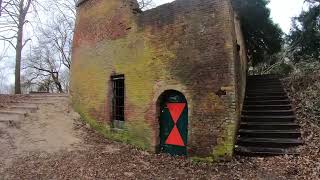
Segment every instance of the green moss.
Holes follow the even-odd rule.
[[[235,137],[236,126],[234,123],[230,123],[230,124],[226,126],[226,128],[225,132],[222,137],[223,141],[224,142],[219,142],[219,145],[215,147],[215,148],[213,151],[213,157],[216,161],[225,160],[229,160],[232,158],[233,154]]]
[[[76,111],[80,114],[83,121],[89,124],[91,128],[95,129],[98,133],[102,134],[105,138],[112,140],[129,144],[136,146],[137,148],[141,148],[143,150],[152,150],[150,144],[151,146],[151,131],[147,125],[143,123],[140,122],[136,123],[127,123],[127,124],[124,129],[117,131],[116,131],[102,123],[98,123],[95,119],[91,117],[80,108],[76,105],[74,105]]]
[[[165,48],[162,52],[165,54],[160,57],[154,53],[160,51],[151,46],[149,39],[145,38],[145,34],[141,33],[129,33],[128,36],[114,40],[107,40],[99,43],[99,45],[93,47],[89,46],[79,47],[74,53],[74,59],[77,59],[73,63],[71,79],[71,87],[73,96],[74,106],[82,116],[85,121],[107,138],[131,144],[144,149],[149,149],[151,145],[151,139],[153,135],[145,117],[145,113],[150,109],[150,103],[153,99],[154,87],[155,82],[161,77],[168,77],[165,66],[165,62],[175,56]],[[91,117],[89,112],[102,112],[108,98],[109,80],[111,73],[125,74],[126,80],[126,96],[130,97],[126,102],[130,111],[129,119],[125,124],[124,130],[119,131],[115,131],[111,128],[96,122],[95,118]]]
[[[235,129],[236,127],[234,123],[230,123],[230,124],[226,126],[226,128],[225,132],[222,137],[223,141],[218,144],[214,149],[212,154],[210,156],[206,157],[191,157],[191,160],[196,163],[213,163],[223,161],[228,161],[232,159],[233,155],[235,136]]]
[[[147,124],[143,123],[143,121],[138,121],[136,122],[130,122],[126,124],[127,132],[127,142],[137,147],[139,147],[143,149],[150,150],[151,144],[151,139],[152,135],[151,130],[148,126]]]
[[[77,101],[79,106],[81,104],[82,109],[100,111],[101,105],[105,104],[106,97],[108,90],[106,85],[107,81],[106,76],[107,72],[105,67],[107,66],[104,62],[103,57],[97,56],[92,48],[82,48],[80,54],[76,54],[73,56],[77,57],[77,61],[73,62],[72,68],[71,79],[71,89],[73,93],[73,99]]]

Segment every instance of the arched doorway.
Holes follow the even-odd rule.
[[[160,128],[160,151],[164,153],[168,153],[172,155],[187,155],[188,133],[188,106],[187,101],[184,95],[178,91],[172,90],[168,90],[163,93],[159,98],[160,114],[159,118]]]

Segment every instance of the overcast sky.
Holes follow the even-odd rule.
[[[270,3],[268,7],[271,9],[271,15],[273,20],[277,23],[278,23],[285,33],[288,33],[290,29],[291,25],[291,18],[295,16],[299,15],[302,9],[304,0],[270,0]],[[172,0],[155,0],[157,5],[163,4],[174,1]]]
[[[290,29],[291,25],[291,18],[299,15],[301,12],[303,8],[304,3],[304,0],[270,0],[269,8],[271,9],[271,15],[273,20],[277,23],[278,23],[285,33],[288,33]]]

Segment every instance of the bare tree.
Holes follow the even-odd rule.
[[[71,66],[72,45],[74,29],[75,24],[76,12],[75,6],[78,0],[58,0],[52,3],[55,3],[49,6],[55,6],[54,10],[57,12],[47,25],[47,29],[41,29],[42,35],[48,40],[52,43],[53,47],[57,50],[57,54],[59,55],[59,61],[61,61],[64,66],[70,70]]]
[[[6,0],[8,1],[4,0],[0,0],[0,17],[2,13],[2,10],[6,8],[10,3],[12,3],[13,0]]]
[[[61,61],[56,61],[56,57],[55,52],[52,51],[50,44],[44,41],[45,42],[41,41],[40,42],[38,46],[33,48],[31,56],[28,59],[27,68],[29,68],[29,78],[32,78],[28,80],[28,81],[31,85],[33,81],[35,81],[40,84],[44,84],[45,83],[38,80],[44,79],[42,80],[48,81],[48,79],[53,82],[56,87],[56,88],[59,93],[64,93],[62,85],[60,81],[60,74],[62,66],[62,65]]]
[[[37,43],[32,48],[24,69],[28,77],[24,83],[28,85],[30,89],[34,90],[34,86],[38,86],[38,90],[50,90],[50,92],[68,92],[69,84],[69,73],[71,65],[72,44],[76,12],[75,7],[76,0],[59,0],[55,1],[50,1],[46,4],[44,4],[48,9],[51,15],[48,20],[40,23],[39,22],[36,35],[37,39]]]
[[[76,12],[75,5],[78,0],[57,0],[53,1],[49,0],[41,0],[41,7],[45,9],[46,15],[50,13],[51,17],[44,18],[39,14],[38,19],[34,18],[32,24],[35,31],[34,35],[38,38],[32,40],[33,44],[30,48],[29,55],[27,59],[23,61],[24,66],[21,73],[21,65],[22,51],[26,45],[31,39],[24,39],[24,30],[25,26],[29,21],[25,19],[32,6],[38,0],[0,0],[2,15],[0,18],[0,40],[6,41],[11,46],[15,49],[16,54],[15,81],[15,93],[17,94],[21,93],[21,85],[26,93],[25,89],[32,90],[38,89],[62,92],[68,92],[69,80],[69,72],[71,65],[72,44],[75,20]],[[145,10],[152,8],[154,5],[153,0],[138,0],[139,6],[140,9]],[[37,4],[37,9],[39,9],[39,4]]]
[[[24,39],[24,27],[29,21],[26,20],[26,17],[29,11],[32,4],[36,0],[1,0],[2,6],[1,5],[2,16],[0,20],[0,32],[4,34],[0,36],[0,40],[8,42],[15,50],[15,94],[21,94],[21,67],[22,51],[25,46],[30,39]]]
[[[58,17],[53,19],[52,19],[50,24],[45,28],[46,29],[42,28],[38,31],[40,31],[39,35],[41,38],[46,40],[46,43],[51,44],[52,47],[55,52],[56,50],[57,57],[57,61],[60,61],[66,68],[70,69],[71,65],[71,55],[73,35],[74,25],[74,20],[66,19],[63,17]]]
[[[154,7],[155,6],[154,1],[155,0],[138,0],[139,8],[143,11]]]
[[[313,3],[320,3],[320,0],[305,0],[305,2],[311,3],[315,4]]]

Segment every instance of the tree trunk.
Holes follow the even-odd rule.
[[[2,0],[0,0],[0,17],[2,13]]]
[[[27,41],[24,44],[23,41],[23,32],[25,23],[25,19],[32,1],[33,0],[28,0],[27,3],[26,7],[24,7],[24,4],[25,0],[20,0],[19,4],[18,23],[17,43],[15,49],[16,47],[16,56],[15,75],[15,94],[21,94],[21,64],[22,54],[22,50],[24,46]]]
[[[23,38],[23,25],[19,24],[22,22],[19,22],[18,32],[17,36],[16,53],[16,60],[15,71],[15,94],[21,94],[21,64],[22,54],[23,42],[22,44]]]
[[[56,82],[56,85],[58,89],[59,93],[64,93],[64,92],[62,88],[62,86],[60,82]]]
[[[59,80],[59,75],[57,72],[55,77],[55,73],[52,73],[52,77],[55,84],[59,92],[60,93],[64,93],[63,88],[62,90],[62,86]]]

